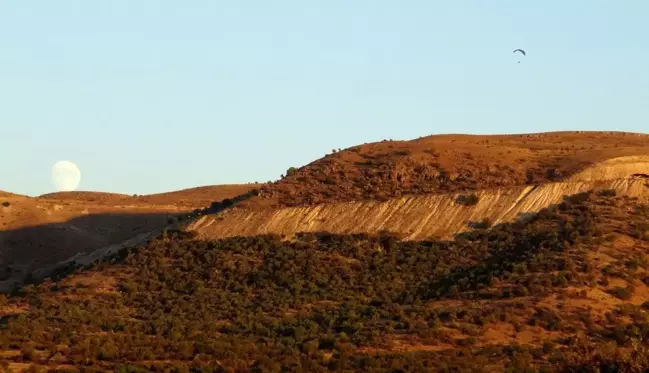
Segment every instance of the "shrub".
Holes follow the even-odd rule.
[[[616,195],[616,190],[614,189],[604,189],[597,192],[598,196],[605,197],[615,197]]]
[[[458,204],[466,206],[476,205],[478,203],[479,199],[479,197],[474,193],[470,193],[472,194],[464,195],[460,195],[456,198],[455,202]]]
[[[533,183],[535,178],[535,174],[533,169],[528,169],[526,172],[526,184],[531,184]]]
[[[32,361],[36,358],[36,354],[35,349],[31,346],[26,346],[21,350],[20,354],[23,361]]]
[[[539,325],[547,330],[560,330],[562,323],[562,319],[557,313],[550,309],[538,308],[535,313],[530,319],[528,323],[531,325]]]
[[[8,207],[10,206],[10,202],[6,201],[5,200],[2,204],[3,207]]]
[[[627,288],[618,287],[608,290],[609,293],[613,295],[622,300],[626,300],[630,299],[633,295],[633,290],[634,290],[632,286],[625,287]]]
[[[294,167],[290,167],[286,172],[286,176],[288,177],[294,175],[297,171],[298,170]]]
[[[477,229],[485,229],[490,228],[492,224],[490,220],[487,218],[483,218],[482,220],[478,221],[470,221],[468,225],[469,225],[470,228]]]

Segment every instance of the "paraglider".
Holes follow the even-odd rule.
[[[520,49],[516,49],[512,52],[514,53],[519,52],[523,54],[525,56],[526,56],[526,52],[524,50]],[[520,63],[520,60],[517,62]]]

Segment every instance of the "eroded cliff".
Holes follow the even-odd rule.
[[[507,222],[517,218],[523,214],[535,212],[552,204],[558,203],[566,196],[594,189],[614,189],[618,195],[633,197],[649,197],[649,187],[645,179],[632,177],[622,179],[581,181],[543,184],[539,186],[525,186],[481,191],[475,192],[479,199],[475,205],[465,205],[455,202],[462,193],[405,197],[382,202],[352,202],[304,207],[295,207],[254,211],[241,208],[234,208],[215,215],[204,216],[190,224],[186,229],[196,232],[201,238],[208,238],[273,234],[292,235],[299,232],[371,233],[383,231],[396,232],[403,235],[405,240],[421,240],[431,238],[450,238],[455,234],[472,229],[470,224],[486,219],[492,224]]]

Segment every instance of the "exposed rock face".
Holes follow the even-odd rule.
[[[581,171],[571,176],[568,181],[581,181],[608,180],[631,177],[649,174],[649,156],[628,156],[610,159],[591,167],[588,167]]]
[[[210,238],[267,234],[281,234],[289,236],[299,232],[370,233],[389,231],[401,234],[408,240],[421,240],[433,237],[449,238],[458,233],[469,230],[471,223],[487,219],[493,224],[511,221],[527,213],[532,213],[552,204],[560,203],[564,196],[578,193],[593,189],[615,189],[618,195],[633,197],[649,197],[649,188],[643,179],[628,178],[624,179],[583,181],[544,184],[540,186],[526,186],[475,192],[479,199],[477,204],[468,206],[455,203],[459,193],[449,194],[405,197],[382,202],[352,202],[304,207],[294,207],[257,211],[235,208],[216,215],[203,216],[186,228],[205,238]],[[589,175],[596,175],[596,171],[588,171]]]

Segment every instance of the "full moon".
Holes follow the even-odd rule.
[[[69,161],[58,161],[52,168],[52,181],[57,191],[74,191],[78,186],[81,178],[81,174],[79,168],[73,163]]]

